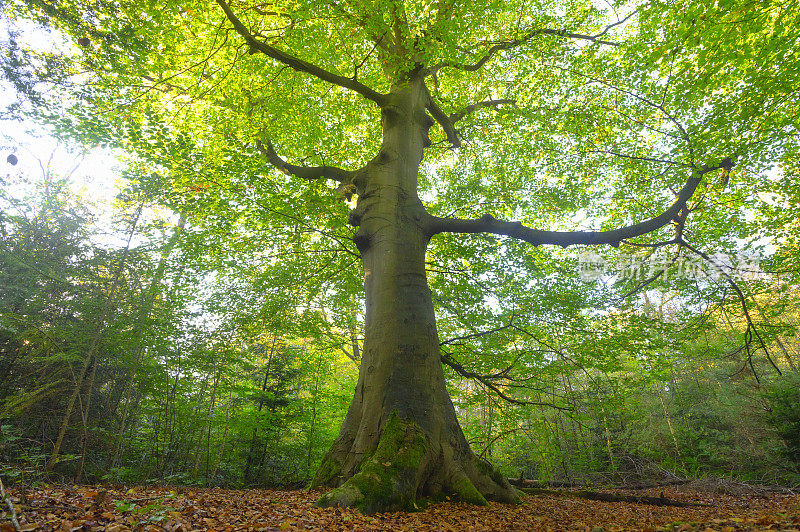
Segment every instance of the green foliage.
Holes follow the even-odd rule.
[[[766,391],[765,396],[769,409],[766,416],[768,422],[785,443],[787,457],[800,466],[800,374],[792,372],[774,380]]]

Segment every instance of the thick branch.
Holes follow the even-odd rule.
[[[732,163],[727,157],[719,165],[695,170],[679,193],[675,202],[661,214],[648,220],[613,230],[603,231],[546,231],[529,228],[517,221],[513,222],[498,220],[488,213],[478,219],[463,219],[431,217],[430,235],[444,232],[459,233],[490,233],[509,236],[536,245],[558,245],[565,247],[572,245],[593,245],[608,244],[616,247],[624,240],[640,236],[657,230],[678,218],[681,211],[685,209],[687,201],[691,198],[705,173],[722,168],[728,168]]]
[[[461,143],[455,124],[463,118],[481,108],[488,108],[506,104],[514,104],[517,102],[512,99],[500,99],[488,100],[472,104],[448,116],[431,97],[427,106],[431,115],[441,126],[445,132],[448,141],[455,148],[460,147]]]
[[[283,173],[308,180],[331,179],[343,183],[351,183],[354,176],[355,172],[331,166],[322,166],[308,167],[293,165],[280,158],[276,152],[270,141],[265,148],[261,142],[257,143],[259,149],[267,158],[270,163]]]
[[[353,78],[350,78],[333,73],[313,64],[296,57],[256,39],[233,12],[228,4],[223,0],[215,0],[235,29],[246,41],[252,51],[257,51],[297,71],[304,72],[325,81],[354,91],[382,107],[385,103],[387,97]]]
[[[431,97],[429,100],[427,107],[432,117],[438,122],[445,132],[447,139],[455,149],[461,146],[460,139],[451,119],[438,105]]]

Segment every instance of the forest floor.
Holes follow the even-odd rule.
[[[563,492],[525,496],[521,505],[492,504],[486,508],[450,502],[430,504],[425,511],[414,513],[388,513],[365,516],[354,510],[315,508],[314,503],[322,493],[305,491],[203,489],[188,487],[120,487],[44,485],[33,488],[8,489],[21,530],[96,531],[121,532],[131,530],[182,532],[205,530],[231,531],[246,530],[290,531],[303,530],[348,531],[356,530],[436,531],[584,531],[591,532],[630,531],[742,531],[767,530],[800,531],[800,495],[749,489],[733,495],[690,486],[613,493],[660,496],[674,500],[703,504],[707,506],[680,507],[587,500]],[[14,531],[7,507],[0,515],[0,532]]]

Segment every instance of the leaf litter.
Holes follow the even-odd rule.
[[[396,531],[451,531],[456,532],[495,530],[614,532],[618,531],[729,532],[766,530],[800,532],[800,494],[758,491],[742,494],[724,494],[681,487],[646,490],[644,494],[709,505],[696,507],[669,507],[630,503],[589,500],[569,496],[569,492],[525,496],[521,505],[490,504],[487,508],[447,501],[429,504],[424,511],[413,513],[382,513],[366,516],[353,509],[320,509],[313,505],[323,492],[299,490],[290,491],[257,489],[239,490],[185,487],[139,486],[131,487],[42,485],[37,487],[19,487],[8,489],[22,530],[127,532],[132,530],[178,532],[206,531],[296,531],[300,530],[355,531],[387,530]],[[0,532],[14,531],[7,508],[0,518]]]

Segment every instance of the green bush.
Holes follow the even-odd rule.
[[[764,395],[769,408],[767,416],[767,421],[786,444],[786,451],[789,459],[800,465],[800,373],[796,372],[784,375],[769,385]]]

